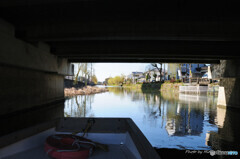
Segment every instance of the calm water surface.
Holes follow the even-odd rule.
[[[133,120],[154,147],[162,148],[192,149],[197,150],[224,149],[224,146],[229,148],[229,145],[236,145],[240,142],[236,139],[235,132],[240,129],[238,125],[235,131],[232,124],[228,127],[224,126],[226,123],[226,108],[216,107],[217,97],[211,96],[210,97],[202,96],[178,94],[174,94],[155,92],[147,92],[140,90],[132,90],[128,88],[114,87],[108,87],[109,92],[98,94],[77,96],[67,99],[65,103],[64,113],[65,117],[128,117],[133,119]],[[239,117],[239,114],[234,114],[234,112],[227,116],[233,116],[228,120],[232,120]],[[232,133],[228,134],[229,128],[234,132]],[[226,133],[228,135],[225,140]]]

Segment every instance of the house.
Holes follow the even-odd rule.
[[[169,80],[173,78],[174,77],[176,79],[186,78],[193,77],[202,77],[204,73],[208,72],[207,71],[207,67],[206,64],[174,64],[170,63],[172,64],[168,64],[168,77],[167,79]],[[190,70],[189,68],[191,68],[191,72]]]
[[[142,72],[133,72],[125,78],[125,81],[129,80],[133,83],[137,83],[139,79],[143,80],[143,75],[145,79],[144,73]]]
[[[186,64],[182,64],[181,68],[182,74],[183,77],[187,77],[188,78],[190,74],[190,77],[202,77],[204,73],[205,73],[209,70],[206,70],[209,68],[205,65],[207,64]],[[188,71],[190,71],[189,67],[190,69],[190,65],[191,65],[191,72]]]
[[[180,79],[178,78],[182,75],[179,75],[178,71],[180,67],[180,64],[170,63],[166,65],[168,66],[167,67],[168,73],[167,80],[169,80],[173,78],[178,79]]]
[[[147,76],[143,75],[139,77],[137,81],[138,82],[142,83],[145,82],[146,82],[146,77]]]

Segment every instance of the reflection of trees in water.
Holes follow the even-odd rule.
[[[150,119],[152,121],[160,116],[161,116],[162,109],[161,107],[162,103],[161,102],[160,92],[158,91],[144,91],[143,93],[142,89],[134,89],[126,87],[122,88],[120,87],[109,87],[109,92],[111,92],[118,96],[122,97],[126,96],[131,98],[131,101],[136,102],[140,102],[139,106],[140,104],[146,114],[144,118],[147,120]]]
[[[64,114],[65,117],[94,117],[94,116],[93,112],[91,112],[93,100],[94,100],[94,95],[80,95],[82,96],[77,96],[73,97],[70,99],[66,100]]]
[[[109,91],[110,92],[114,93],[116,95],[122,95],[123,91],[123,87],[107,87]]]
[[[166,103],[162,97],[161,98],[160,92],[145,92],[141,94],[144,98],[142,105],[142,107],[146,115],[144,115],[143,119],[146,121],[150,121],[150,124],[154,124],[155,127],[159,124],[157,123],[160,118],[161,121],[161,125],[158,126],[164,127],[163,126],[165,118],[164,113],[166,112],[164,111]]]
[[[109,92],[111,92],[120,97],[120,98],[124,98],[125,96],[130,97],[131,97],[131,100],[134,101],[144,100],[142,94],[141,89],[133,89],[126,87],[122,88],[124,87],[108,87]]]

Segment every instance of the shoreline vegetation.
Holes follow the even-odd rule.
[[[160,83],[143,83],[141,84],[123,84],[123,87],[127,87],[135,89],[150,90],[158,90],[159,91],[161,87],[162,84]]]
[[[179,86],[184,86],[184,84],[182,83],[175,83],[165,82],[167,83],[153,82],[155,83],[150,83],[132,84],[123,84],[122,87],[134,89],[138,90],[138,89],[143,91],[144,92],[157,92],[155,91],[167,93],[172,92],[170,93],[178,94],[179,92]],[[80,88],[70,87],[72,88],[65,88],[64,90],[64,94],[66,97],[78,95],[88,95],[106,92],[110,91],[105,87],[87,86],[84,87]],[[216,86],[210,86],[208,89],[207,95],[217,95],[218,93],[218,87]],[[110,85],[113,86],[120,86],[118,85]]]
[[[166,83],[159,83],[155,82],[157,83],[151,83],[133,84],[123,84],[123,87],[134,89],[141,89],[143,91],[158,91],[160,92],[178,94],[179,92],[179,88],[180,86],[184,86],[184,83],[180,82],[176,83],[164,82]],[[214,96],[212,95],[217,96],[218,94],[218,85],[209,85],[206,93],[208,93],[205,95]]]
[[[123,87],[129,87],[133,89],[151,90],[159,91],[163,92],[161,91],[168,91],[177,92],[175,93],[179,92],[179,86],[181,86],[184,84],[182,83],[161,83],[155,82],[157,83],[151,83],[135,84],[124,84]]]
[[[110,91],[106,88],[104,88],[92,86],[86,86],[82,88],[73,88],[75,87],[69,88],[65,88],[64,90],[64,94],[67,98],[69,96],[82,95],[88,95],[100,93],[106,92]]]

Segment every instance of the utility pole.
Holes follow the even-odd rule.
[[[189,64],[189,83],[191,83],[192,74],[191,76],[192,73],[191,72],[191,64]]]
[[[163,66],[164,76],[163,80],[165,81],[165,63],[163,63]]]
[[[90,82],[92,82],[92,62],[91,65],[91,73]]]

